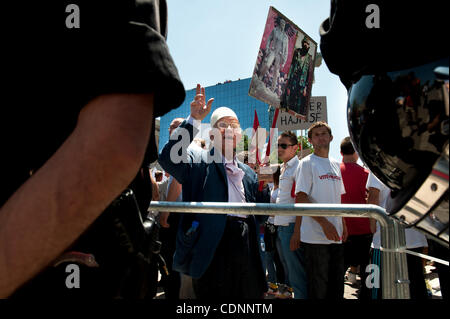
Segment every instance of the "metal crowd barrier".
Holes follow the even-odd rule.
[[[275,204],[253,203],[205,202],[164,202],[152,201],[148,210],[169,212],[190,213],[227,214],[260,215],[282,215],[311,216],[368,217],[376,220],[380,223],[381,233],[381,277],[382,299],[410,299],[408,272],[407,267],[406,254],[402,252],[406,245],[405,241],[404,226],[388,216],[383,208],[375,205],[361,204]]]

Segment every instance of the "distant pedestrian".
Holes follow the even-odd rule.
[[[427,299],[428,295],[425,281],[424,272],[423,259],[409,254],[407,254],[407,258],[410,295],[410,299]],[[385,208],[388,199],[390,195],[390,189],[386,186],[374,175],[370,172],[367,183],[367,187],[369,191],[368,204],[373,204]],[[423,253],[424,248],[429,246],[428,245],[426,238],[423,234],[411,228],[406,228],[405,232],[406,248],[419,253]],[[371,256],[372,264],[375,264],[379,266],[382,273],[381,262],[382,255],[381,252],[380,226],[378,222],[372,220],[372,228],[375,228],[375,222],[376,224],[376,231],[373,237]],[[378,289],[376,285],[369,290],[372,299],[381,299],[381,281],[379,281]]]
[[[356,284],[356,275],[359,274],[361,278],[361,282],[364,283],[367,276],[365,269],[369,262],[370,247],[372,240],[373,234],[370,227],[370,222],[369,218],[349,217],[343,219],[347,227],[348,237],[344,245],[344,256],[345,270],[350,266],[347,279],[351,284]],[[340,148],[343,159],[340,168],[346,193],[341,196],[341,202],[344,204],[365,204],[367,200],[367,196],[366,185],[369,171],[357,164],[359,158],[352,145],[350,137],[345,137],[341,143]],[[367,297],[360,293],[367,290],[359,290],[359,298]]]

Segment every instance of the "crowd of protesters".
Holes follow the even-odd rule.
[[[227,214],[177,214],[177,221],[167,223],[167,213],[161,213],[161,225],[171,231],[161,240],[168,248],[164,258],[170,261],[171,274],[162,279],[167,298],[211,299],[222,297],[261,298],[265,297],[305,299],[343,299],[345,282],[355,286],[360,276],[359,299],[381,299],[381,284],[372,280],[370,263],[380,267],[380,250],[379,227],[374,219],[361,218],[289,216],[274,214],[262,219],[258,216]],[[308,140],[313,150],[312,154],[300,159],[297,135],[289,131],[280,133],[277,142],[279,164],[271,165],[272,176],[268,179],[259,173],[259,166],[252,162],[248,151],[236,154],[236,145],[242,136],[238,117],[231,109],[224,107],[217,108],[211,115],[210,142],[194,139],[202,121],[210,112],[213,99],[206,101],[205,90],[198,84],[196,95],[191,104],[191,114],[185,119],[174,119],[170,126],[171,139],[161,150],[159,162],[170,176],[169,184],[178,186],[174,196],[166,185],[167,200],[206,202],[262,202],[278,204],[311,203],[334,204],[374,204],[384,207],[390,191],[370,171],[357,163],[359,159],[348,136],[342,140],[340,146],[342,162],[329,157],[332,130],[326,122],[316,122],[308,129]],[[420,257],[408,256],[408,269],[412,299],[425,299],[429,297],[425,283],[424,261]],[[421,253],[427,246],[426,236],[414,230],[406,229],[407,248]],[[182,130],[187,130],[190,140],[181,145],[187,148],[184,159],[175,163],[170,156],[172,148],[182,142]],[[167,286],[168,280],[176,283]]]
[[[15,27],[13,33],[5,29],[6,58],[2,66],[4,81],[0,137],[5,156],[1,156],[2,190],[0,197],[0,297],[44,299],[84,297],[99,298],[152,298],[156,264],[165,269],[162,282],[168,298],[224,299],[228,297],[253,299],[262,298],[268,293],[284,298],[321,299],[343,299],[345,268],[350,267],[347,278],[352,283],[358,271],[363,281],[360,298],[380,298],[381,286],[373,282],[369,286],[366,265],[381,264],[380,226],[368,219],[347,219],[339,217],[261,216],[234,214],[159,214],[159,223],[163,228],[158,242],[152,214],[146,214],[150,199],[168,201],[289,204],[298,203],[367,203],[385,206],[390,191],[370,172],[360,166],[347,138],[342,145],[343,163],[329,158],[332,129],[324,122],[316,122],[307,131],[314,153],[299,160],[297,137],[287,131],[278,137],[278,155],[282,163],[276,170],[271,183],[261,181],[258,166],[238,160],[236,147],[241,138],[240,122],[234,111],[226,107],[216,108],[210,118],[211,131],[208,142],[194,139],[201,123],[210,112],[214,98],[206,101],[205,90],[199,84],[188,118],[173,120],[170,129],[173,137],[156,155],[153,120],[182,105],[186,93],[167,45],[167,6],[164,0],[142,1],[83,1],[83,32],[79,31],[80,5],[55,6],[48,2],[27,2],[27,10],[22,10],[23,2],[9,2],[2,21]],[[382,7],[384,26],[376,32],[356,12],[365,12],[355,3],[332,1],[330,17],[320,27],[322,54],[330,70],[338,75],[348,90],[362,76],[378,70],[370,101],[374,105],[383,100],[382,88],[387,84],[386,72],[414,66],[448,56],[439,32],[428,32],[427,50],[384,50],[391,43],[409,44],[412,26],[428,31],[442,30],[443,19],[434,5]],[[428,125],[428,130],[439,130],[439,143],[429,141],[432,147],[448,147],[448,61],[432,71],[439,77],[446,75],[446,113],[438,114]],[[407,255],[411,298],[427,298],[422,259]],[[414,230],[406,228],[406,248],[417,255],[429,247],[439,255],[448,255],[448,248],[436,245]],[[278,76],[277,64],[263,80],[280,94],[280,88],[288,78]],[[46,31],[20,42],[16,35],[29,34],[29,23],[16,23],[18,13],[23,21],[33,21],[33,29]],[[448,271],[448,267],[439,274],[443,299],[448,298]],[[164,172],[149,178],[147,166],[157,158]],[[358,47],[342,50],[343,35]],[[410,102],[415,104],[416,97],[414,93],[404,99]],[[67,60],[71,63],[70,77],[66,73]],[[407,86],[396,101],[403,101]],[[80,270],[85,281],[79,286]],[[379,107],[371,113],[384,114]],[[441,100],[430,99],[430,106]],[[375,45],[380,38],[385,45]]]

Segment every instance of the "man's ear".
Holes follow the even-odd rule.
[[[330,143],[333,139],[333,135],[331,135]]]

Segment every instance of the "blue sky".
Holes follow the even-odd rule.
[[[329,15],[330,9],[330,0],[279,0],[275,1],[255,0],[168,0],[168,45],[185,87],[188,90],[194,88],[198,82],[206,87],[228,80],[234,80],[251,77],[254,68],[270,5],[274,7],[298,26],[319,44],[320,43],[319,26]],[[339,147],[341,140],[348,135],[346,110],[347,92],[337,76],[331,73],[324,62],[321,66],[315,69],[315,81],[312,91],[312,96],[327,96],[327,102],[328,122],[333,131],[334,138],[330,150],[330,156],[340,161],[341,157]]]

